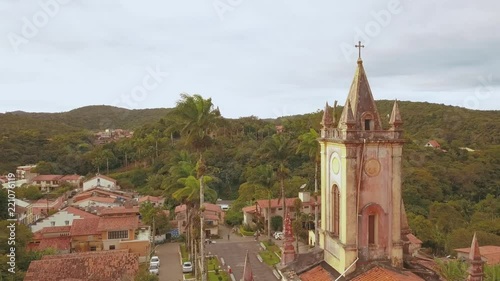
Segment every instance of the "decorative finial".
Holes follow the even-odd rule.
[[[361,41],[358,41],[358,44],[354,46],[357,48],[358,48],[358,60],[361,60],[361,48],[363,48],[366,46],[362,45],[361,46]]]

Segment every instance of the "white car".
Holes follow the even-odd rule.
[[[150,274],[160,275],[159,274],[159,266],[155,264],[151,264],[149,270]]]
[[[182,269],[183,273],[191,273],[193,271],[193,267],[191,262],[184,262],[182,266]]]
[[[159,267],[160,265],[160,260],[158,256],[152,256],[150,260],[150,266],[155,265]]]
[[[275,232],[274,235],[274,239],[278,240],[282,240],[284,237],[284,233],[282,232]]]

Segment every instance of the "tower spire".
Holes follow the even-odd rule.
[[[329,128],[333,126],[334,121],[331,114],[330,113],[330,107],[328,104],[328,102],[326,102],[326,103],[321,124],[324,128]]]
[[[477,240],[476,233],[474,233],[469,254],[469,258],[470,266],[468,271],[469,275],[467,279],[467,281],[482,281],[484,276],[483,271],[483,266],[484,262],[482,260],[480,252],[479,245]]]
[[[390,126],[391,124],[391,129],[398,129],[399,126],[403,124],[397,100],[395,100],[389,122]]]

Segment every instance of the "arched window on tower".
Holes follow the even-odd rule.
[[[363,112],[362,119],[364,124],[363,125],[363,130],[368,131],[374,130],[374,119],[371,113],[367,112],[365,112],[364,114]]]
[[[340,194],[338,186],[335,183],[332,187],[331,192],[331,207],[331,231],[333,235],[338,236],[339,236],[340,224]]]

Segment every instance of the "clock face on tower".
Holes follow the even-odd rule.
[[[332,155],[331,162],[331,170],[333,174],[338,175],[340,171],[340,166],[341,164],[339,155],[337,153],[333,153]]]

